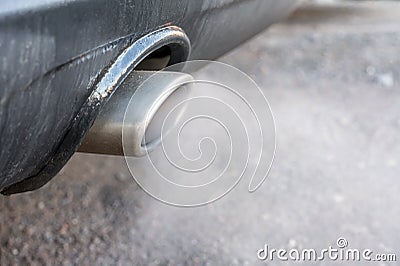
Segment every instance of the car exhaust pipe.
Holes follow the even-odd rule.
[[[159,71],[155,76],[156,71],[133,71],[120,86],[116,92],[112,95],[99,114],[94,123],[84,138],[78,151],[79,152],[126,156],[142,157],[156,148],[161,142],[161,132],[168,132],[168,128],[163,130],[163,122],[170,109],[175,107],[187,97],[189,90],[187,86],[193,79],[190,75],[178,72]],[[129,139],[125,142],[131,145],[125,151],[123,142],[127,135]]]

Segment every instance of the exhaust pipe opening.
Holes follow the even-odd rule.
[[[184,106],[179,106],[178,111],[173,114],[172,121],[169,112],[179,105],[182,101],[186,99],[189,92],[187,84],[193,80],[193,77],[187,74],[176,72],[161,71],[154,75],[154,72],[136,71],[132,75],[143,75],[146,79],[135,92],[133,96],[129,101],[126,110],[123,123],[122,133],[123,155],[128,156],[142,157],[156,148],[162,141],[162,134],[165,136],[173,128],[185,109]]]
[[[192,78],[188,75],[184,75],[176,73],[176,77],[166,77],[166,79],[171,80],[171,84],[167,85],[171,88],[172,92],[171,93],[167,92],[165,93],[169,94],[159,107],[154,113],[153,117],[148,122],[146,130],[143,138],[141,144],[142,148],[158,145],[162,137],[160,133],[167,134],[170,132],[168,130],[176,124],[169,124],[168,116],[174,108],[181,107],[180,105],[187,97],[189,93],[189,85],[179,85],[179,83],[184,83],[190,81]],[[184,108],[180,108],[173,113],[175,119],[175,123],[179,119],[181,114],[184,110]],[[175,75],[175,73],[165,72],[165,75]],[[152,77],[157,79],[160,77]],[[175,88],[173,86],[180,86]],[[160,75],[161,73],[156,74]]]

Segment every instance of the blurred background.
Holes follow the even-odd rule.
[[[352,248],[368,248],[380,253],[397,253],[399,260],[400,234],[399,180],[400,166],[400,3],[387,1],[366,2],[330,1],[309,2],[296,11],[289,19],[266,30],[219,60],[231,64],[251,76],[263,90],[274,112],[277,131],[277,149],[276,158],[268,179],[256,193],[249,194],[243,184],[217,202],[199,208],[177,208],[160,203],[143,192],[136,184],[130,174],[123,158],[117,157],[76,154],[60,174],[42,189],[29,193],[0,198],[0,264],[92,264],[179,265],[243,265],[268,264],[257,259],[257,251],[266,244],[275,248],[311,248],[322,249],[335,244],[338,237],[345,237]],[[274,266],[288,263],[275,261]],[[397,265],[381,262],[376,265]]]

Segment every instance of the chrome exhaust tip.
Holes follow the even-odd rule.
[[[178,72],[158,71],[160,72],[148,71],[133,71],[124,81],[104,106],[90,129],[83,140],[78,152],[92,153],[112,155],[142,157],[156,148],[161,142],[161,132],[168,133],[168,129],[162,130],[164,120],[169,110],[175,107],[186,98],[189,90],[187,84],[194,80],[190,75]],[[124,140],[126,145],[129,145],[129,149],[124,151]]]

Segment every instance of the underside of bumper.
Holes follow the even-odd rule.
[[[230,50],[271,24],[288,15],[296,5],[295,0],[209,0],[205,1],[189,0],[145,0],[115,1],[103,0],[68,1],[61,0],[34,1],[12,1],[6,0],[0,3],[0,182],[0,190],[4,194],[11,194],[39,188],[55,176],[77,149],[80,143],[107,99],[118,86],[119,79],[112,84],[102,84],[107,92],[100,100],[95,94],[105,77],[127,49],[131,49],[139,55],[126,71],[131,71],[141,58],[149,54],[146,37],[165,29],[176,29],[185,36],[170,36],[167,43],[155,43],[151,48],[159,48],[162,44],[169,45],[172,51],[170,64],[191,59],[213,59]]]

